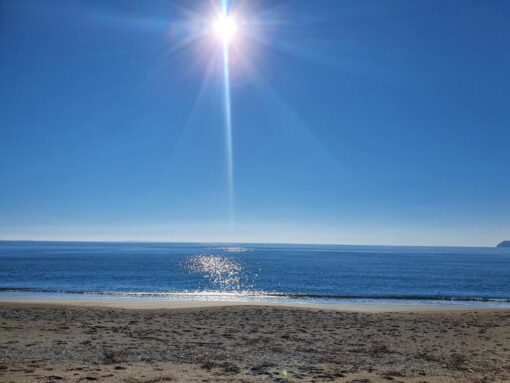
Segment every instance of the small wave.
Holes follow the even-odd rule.
[[[346,295],[324,294],[291,293],[290,294],[284,293],[269,293],[268,296],[274,296],[285,297],[293,299],[319,299],[342,300],[348,299],[351,300],[363,299],[376,300],[400,300],[433,301],[458,301],[491,302],[510,302],[510,298],[492,297],[449,296],[433,295],[428,296],[412,295]]]
[[[127,297],[167,298],[171,297],[182,298],[217,297],[242,298],[276,298],[296,300],[326,300],[330,301],[339,300],[362,300],[385,301],[389,300],[398,301],[424,301],[479,302],[489,302],[510,303],[510,297],[445,296],[437,295],[419,296],[421,295],[349,295],[321,294],[295,293],[271,292],[264,291],[248,290],[231,291],[215,290],[175,291],[105,291],[83,290],[58,289],[44,288],[19,287],[0,287],[0,292],[21,293],[41,293],[74,294]]]

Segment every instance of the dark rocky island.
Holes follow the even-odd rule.
[[[499,248],[510,248],[510,241],[504,241],[500,243],[496,246]]]

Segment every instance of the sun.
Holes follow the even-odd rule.
[[[237,32],[238,28],[236,20],[232,16],[226,15],[220,15],[215,21],[213,25],[213,30],[215,35],[224,43],[229,43],[235,36]]]

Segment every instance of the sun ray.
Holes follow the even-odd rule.
[[[230,40],[235,32],[235,23],[229,14],[228,0],[222,0],[222,13],[216,22],[215,27],[215,32],[222,38],[223,62],[223,80],[225,131],[226,143],[227,177],[227,184],[229,203],[229,221],[232,226],[234,219],[234,178],[233,159],[232,126],[231,94],[230,87],[229,45]]]

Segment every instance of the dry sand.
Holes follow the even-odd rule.
[[[327,381],[350,382],[510,382],[510,310],[469,310],[421,309],[401,307],[339,306],[317,306],[234,305],[194,303],[172,303],[173,309],[159,308],[162,304],[119,301],[59,301],[52,304],[8,302],[0,302],[0,382],[87,382],[318,382]]]

